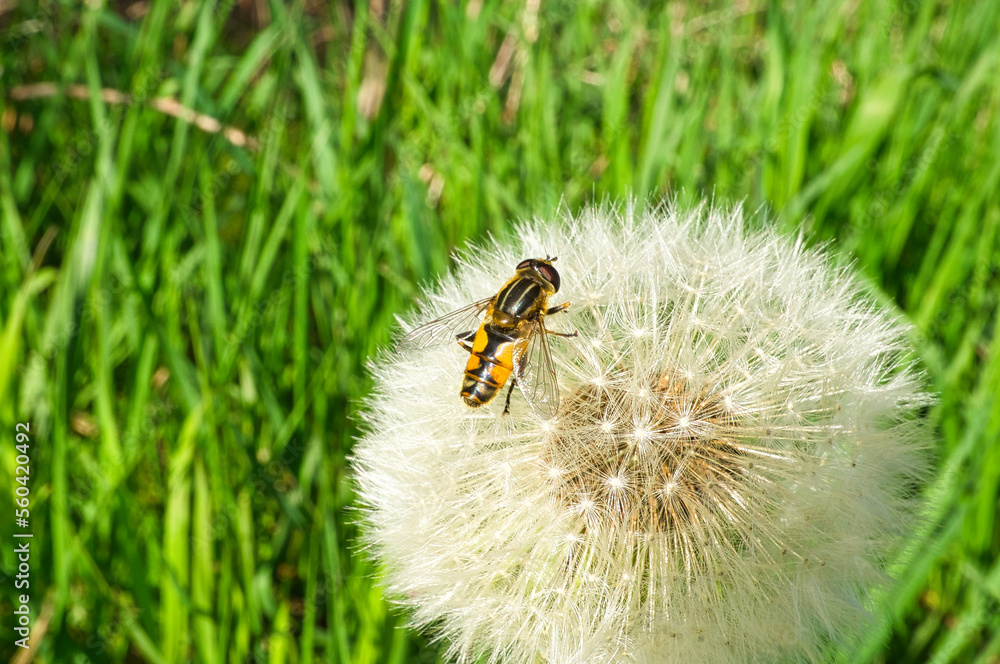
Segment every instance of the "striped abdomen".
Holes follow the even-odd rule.
[[[505,333],[488,324],[483,324],[477,331],[473,340],[471,352],[466,368],[460,395],[469,406],[477,407],[487,403],[493,399],[498,391],[506,382],[513,371],[515,353],[519,356],[523,353],[528,340],[515,337]]]

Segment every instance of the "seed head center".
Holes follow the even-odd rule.
[[[565,400],[560,418],[547,437],[547,463],[562,470],[546,477],[559,500],[584,519],[587,527],[606,526],[641,533],[667,533],[709,520],[729,519],[745,510],[746,504],[741,495],[747,490],[747,459],[735,440],[739,424],[726,404],[726,397],[710,385],[700,385],[679,373],[669,372],[637,388],[620,386],[613,380],[604,385],[583,385]]]

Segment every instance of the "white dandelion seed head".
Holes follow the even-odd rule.
[[[376,387],[365,411],[369,432],[356,446],[354,458],[368,546],[382,563],[387,590],[410,608],[416,626],[435,626],[458,662],[485,656],[489,662],[722,662],[817,661],[866,623],[874,591],[887,580],[883,566],[914,523],[913,486],[926,473],[926,439],[917,412],[930,401],[911,362],[904,323],[876,304],[854,276],[816,251],[767,231],[750,230],[740,210],[648,208],[633,204],[622,209],[594,208],[572,218],[526,223],[510,239],[467,250],[456,272],[436,287],[414,325],[495,293],[523,258],[557,255],[562,287],[551,304],[570,301],[570,309],[545,319],[548,329],[579,332],[579,338],[549,338],[562,398],[556,418],[541,421],[516,390],[508,417],[501,417],[504,392],[483,408],[470,409],[458,396],[467,354],[456,343],[422,351],[386,354],[372,364]]]

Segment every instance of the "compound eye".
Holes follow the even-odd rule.
[[[525,259],[516,266],[516,270],[520,270],[526,268],[530,266],[534,263],[536,259]]]
[[[560,287],[560,278],[557,270],[551,265],[546,263],[538,262],[536,268],[542,277],[552,284],[553,288],[553,292],[558,292]]]

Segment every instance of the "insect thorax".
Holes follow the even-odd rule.
[[[545,306],[547,295],[542,286],[532,279],[517,277],[508,282],[498,293],[494,301],[493,316],[493,324],[502,327],[516,327],[520,321],[533,317]]]

